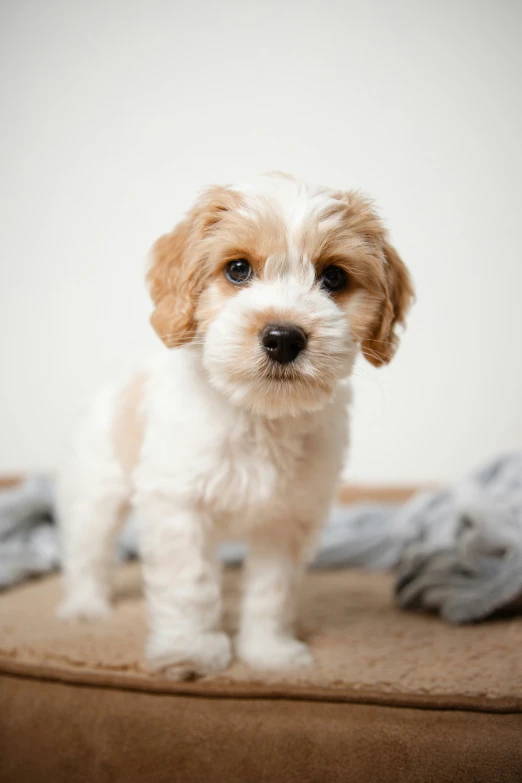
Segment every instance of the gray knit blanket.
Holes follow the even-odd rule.
[[[353,567],[375,569],[393,569],[395,574],[395,599],[401,608],[437,612],[449,623],[462,623],[483,620],[499,612],[522,611],[522,453],[499,458],[448,490],[419,493],[404,505],[376,505],[340,506],[333,509],[323,534],[320,549],[312,567],[328,568]],[[0,589],[58,569],[60,565],[60,545],[57,527],[54,522],[53,481],[35,474],[18,486],[0,491]],[[130,515],[119,541],[118,554],[123,559],[137,556],[138,550],[135,518]],[[224,563],[236,563],[242,560],[245,550],[241,544],[227,543],[222,546],[221,555]]]

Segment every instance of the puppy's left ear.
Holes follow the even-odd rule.
[[[414,299],[414,292],[412,282],[406,267],[397,252],[388,242],[384,241],[383,249],[385,261],[385,280],[383,300],[378,318],[372,325],[369,336],[362,341],[362,351],[366,359],[373,365],[378,367],[390,362],[394,355],[399,343],[399,338],[396,332],[397,326],[403,326],[407,312]]]

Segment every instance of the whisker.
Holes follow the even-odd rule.
[[[177,333],[166,333],[166,334],[157,335],[166,343],[169,348],[174,348],[181,347],[185,345],[204,345],[206,339],[205,336],[196,334],[190,338],[183,336],[181,336]],[[364,353],[372,357],[382,365],[387,363],[379,352],[365,346]],[[384,345],[395,345],[395,341],[390,341],[373,339],[372,342]],[[325,354],[325,358],[329,358],[327,351]]]
[[[379,343],[386,344],[396,345],[396,341],[390,341],[380,340],[373,338],[371,338],[371,341],[375,343]]]
[[[386,365],[387,363],[382,357],[381,355],[371,349],[365,347],[364,352],[365,354],[369,355],[379,362],[382,365]]]
[[[158,335],[161,339],[166,341],[172,346],[178,346],[192,344],[196,343],[199,344],[204,344],[204,338],[195,336],[189,339],[181,337],[177,337],[173,334],[174,335],[165,334],[167,335]]]

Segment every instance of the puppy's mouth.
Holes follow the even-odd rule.
[[[267,357],[262,360],[261,374],[264,378],[270,381],[275,381],[287,384],[294,383],[304,379],[305,375],[303,371],[303,357],[283,365],[279,364]]]

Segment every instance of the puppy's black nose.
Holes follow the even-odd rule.
[[[288,363],[294,361],[300,352],[306,347],[307,339],[305,333],[297,326],[290,324],[269,324],[262,331],[260,335],[261,342],[267,354],[271,359],[280,363]]]

